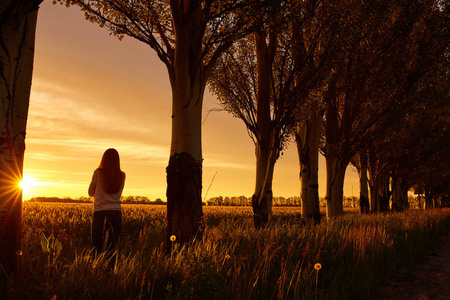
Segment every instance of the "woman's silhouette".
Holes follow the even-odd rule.
[[[95,254],[102,253],[104,244],[109,258],[114,250],[122,228],[122,215],[120,198],[124,187],[125,177],[125,173],[120,170],[120,160],[118,152],[114,149],[110,148],[105,151],[102,158],[99,166],[94,172],[89,188],[89,195],[94,197],[93,221],[91,231],[92,244]]]

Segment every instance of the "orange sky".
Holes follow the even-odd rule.
[[[47,0],[42,4],[39,12],[36,36],[35,63],[27,130],[24,173],[32,183],[31,187],[24,190],[24,199],[39,196],[74,197],[87,196],[87,191],[93,171],[98,165],[103,152],[110,147],[116,148],[121,156],[122,169],[127,175],[123,196],[133,195],[146,196],[153,200],[157,198],[165,200],[166,178],[165,170],[169,155],[170,138],[171,92],[166,69],[149,46],[127,37],[120,41],[106,30],[85,20],[82,12],[76,7],[67,8]],[[213,177],[218,172],[206,197],[220,196],[252,196],[254,185],[255,161],[253,144],[242,122],[226,112],[211,112],[203,124],[203,198]],[[296,145],[292,144],[276,164],[273,189],[275,196],[295,196],[300,194]],[[344,193],[349,196],[358,194],[358,178],[354,168],[348,168]],[[204,103],[204,117],[210,108],[219,108],[217,100],[207,91]],[[321,197],[325,192],[325,175],[324,162],[322,158],[319,168]]]

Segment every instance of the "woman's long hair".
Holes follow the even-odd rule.
[[[114,194],[118,192],[123,184],[124,178],[124,174],[120,168],[120,159],[117,150],[111,148],[106,150],[102,157],[100,164],[98,168],[102,182],[106,192],[109,194]]]

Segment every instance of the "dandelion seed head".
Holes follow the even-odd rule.
[[[170,238],[170,239],[172,242],[176,241],[176,236],[174,235],[173,234]]]

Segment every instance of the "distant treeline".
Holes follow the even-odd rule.
[[[225,197],[219,196],[208,199],[204,205],[213,206],[251,206],[251,197],[242,196],[234,197]],[[297,196],[285,198],[286,197],[273,197],[273,206],[301,206],[301,198]],[[359,197],[354,196],[352,197],[343,197],[343,203],[344,207],[351,208],[359,208]],[[408,198],[409,208],[424,208],[424,199],[410,195]],[[319,205],[322,207],[326,207],[326,200],[323,196],[319,200]]]
[[[70,203],[92,203],[92,202],[91,198],[87,197],[82,197],[75,199],[68,197],[61,198],[57,197],[34,197],[27,201],[30,202],[51,202]]]
[[[31,202],[42,202],[75,203],[93,203],[93,197],[80,197],[75,199],[68,197],[61,198],[57,197],[34,197],[29,200]],[[140,204],[159,205],[163,205],[166,203],[159,198],[155,199],[157,200],[151,201],[148,197],[138,196],[123,196],[120,201],[124,204]]]
[[[225,197],[220,196],[211,198],[206,201],[206,205],[211,206],[251,206],[251,202],[252,198],[244,196],[232,197]],[[272,202],[272,206],[301,206],[301,197],[298,196],[288,197],[289,198],[281,197],[273,197]],[[359,207],[359,201],[358,197],[344,197],[344,207]],[[325,207],[326,205],[326,201],[323,197],[319,199],[320,206]]]
[[[227,197],[220,196],[216,197],[212,197],[202,204],[204,205],[211,206],[251,206],[251,197],[241,196],[237,196]],[[81,197],[74,199],[67,197],[62,198],[56,197],[34,197],[29,200],[31,202],[43,202],[66,203],[93,203],[93,197]],[[123,204],[137,204],[160,205],[164,205],[167,203],[159,198],[153,201],[147,197],[141,196],[122,196],[121,200]],[[298,195],[293,197],[273,197],[273,206],[301,206],[301,199]],[[359,208],[359,198],[354,196],[352,197],[344,197],[344,207],[355,208]],[[423,206],[423,198],[410,196],[408,200],[410,208],[418,208]],[[324,197],[320,197],[319,202],[321,207],[326,207],[326,201]]]

